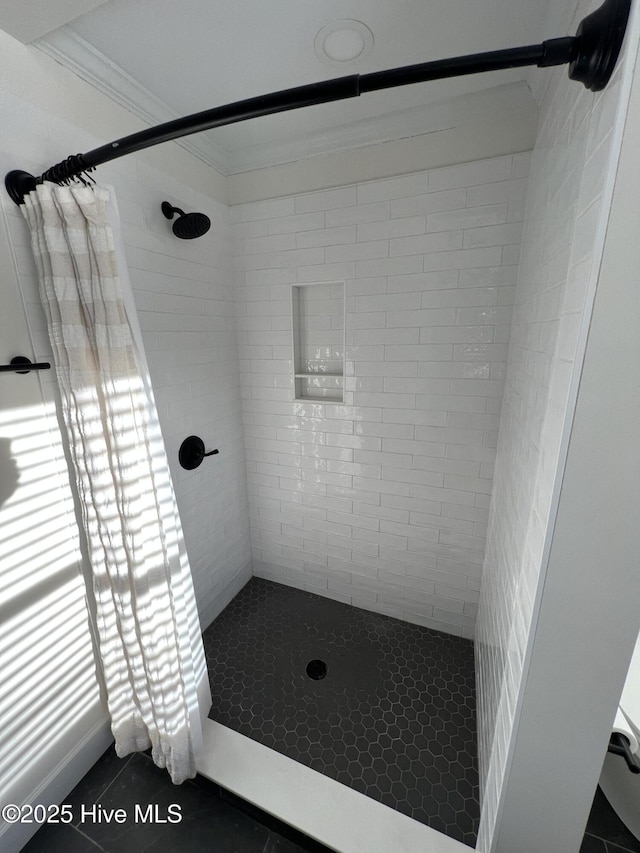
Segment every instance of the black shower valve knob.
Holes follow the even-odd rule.
[[[192,435],[186,438],[181,444],[178,455],[180,464],[184,469],[191,470],[198,467],[202,462],[205,457],[216,455],[220,452],[217,448],[206,453],[204,443],[198,436]]]

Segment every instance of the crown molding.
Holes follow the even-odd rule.
[[[114,62],[66,25],[32,43],[35,47],[71,71],[151,126],[182,117],[163,101],[143,86]],[[203,134],[175,139],[177,144],[224,175],[228,174],[228,152]]]

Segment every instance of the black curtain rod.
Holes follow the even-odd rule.
[[[258,117],[358,96],[367,92],[458,76],[532,65],[540,67],[569,64],[569,77],[598,92],[606,86],[615,67],[622,44],[632,0],[605,0],[602,6],[582,21],[575,36],[546,40],[540,44],[428,62],[361,75],[357,74],[276,92],[218,107],[164,123],[130,135],[82,154],[73,155],[48,169],[39,178],[21,170],[13,170],[5,176],[5,186],[13,201],[21,205],[27,193],[44,181],[62,183],[109,161],[154,145],[206,130]]]

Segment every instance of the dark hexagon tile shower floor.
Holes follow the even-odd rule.
[[[203,634],[213,700],[209,717],[372,798],[469,845],[475,846],[479,817],[473,645],[470,641],[350,606],[263,579],[253,578]],[[315,658],[327,662],[327,677],[314,681],[306,675],[306,665]]]

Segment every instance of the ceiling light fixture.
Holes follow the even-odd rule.
[[[363,58],[372,48],[374,41],[373,32],[364,24],[358,20],[342,19],[333,22],[321,28],[315,37],[314,46],[316,54],[321,60],[328,60],[333,63],[344,63]]]

